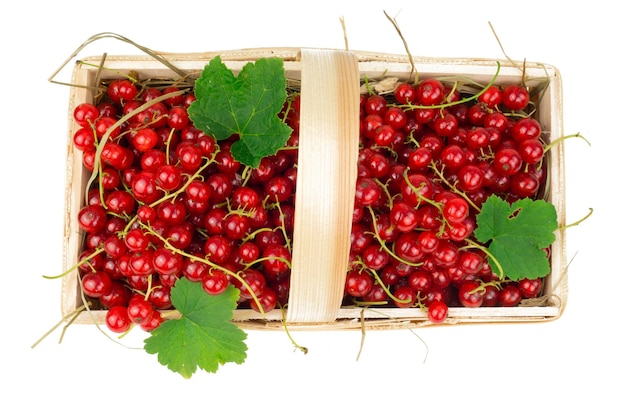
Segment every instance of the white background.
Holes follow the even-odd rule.
[[[135,2],[111,0],[104,2],[34,2],[26,0],[1,5],[1,157],[2,281],[0,303],[3,321],[1,367],[0,416],[24,416],[47,412],[74,415],[232,415],[426,415],[503,416],[624,415],[623,301],[625,292],[622,194],[624,187],[623,68],[620,61],[626,36],[624,20],[609,1],[553,3],[529,0],[524,2],[318,1]],[[585,216],[591,206],[596,211],[586,223],[568,230],[569,298],[565,314],[557,321],[543,324],[479,325],[418,329],[421,340],[407,330],[368,332],[360,361],[356,361],[360,340],[359,332],[297,332],[293,336],[310,350],[306,356],[294,350],[283,332],[248,332],[248,357],[244,365],[226,365],[215,374],[198,373],[187,381],[158,364],[155,356],[112,344],[92,326],[71,326],[61,345],[56,332],[33,350],[30,346],[59,319],[60,282],[43,280],[42,275],[61,271],[68,88],[47,82],[48,77],[88,36],[105,31],[115,32],[156,50],[181,52],[269,46],[345,47],[339,17],[345,17],[350,49],[404,53],[403,45],[383,13],[383,9],[397,18],[414,55],[433,56],[504,58],[488,23],[492,22],[509,57],[552,64],[562,71],[565,133],[581,133],[592,142],[591,148],[580,139],[566,142],[567,214],[569,223]],[[85,50],[85,54],[137,52],[118,41],[102,41]],[[141,336],[126,343],[140,347]],[[69,81],[68,71],[58,77]]]

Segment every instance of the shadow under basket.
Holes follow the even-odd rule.
[[[263,315],[251,309],[235,309],[233,321],[245,329],[281,329],[285,321],[293,329],[386,329],[432,325],[425,311],[419,308],[349,307],[343,305],[355,190],[359,134],[359,98],[364,81],[374,84],[379,80],[404,81],[417,73],[421,79],[436,77],[465,84],[486,85],[495,79],[494,84],[501,85],[524,82],[527,88],[541,90],[534,117],[540,122],[544,143],[554,142],[563,136],[561,78],[558,69],[542,63],[500,62],[490,59],[413,57],[370,52],[289,48],[251,49],[184,54],[160,54],[173,66],[186,74],[192,83],[212,58],[219,55],[223,63],[236,73],[247,63],[266,57],[277,57],[283,59],[286,78],[300,87],[301,101],[297,194],[289,300],[285,311],[275,309]],[[67,270],[77,263],[84,237],[78,225],[77,214],[84,203],[87,183],[91,174],[83,165],[81,152],[72,147],[72,138],[78,126],[73,120],[73,108],[81,102],[94,102],[94,90],[84,86],[95,86],[99,81],[121,78],[132,71],[138,79],[169,80],[180,78],[180,73],[151,56],[107,56],[82,59],[73,68],[70,97],[69,138],[67,149],[67,179],[64,242],[64,266]],[[524,300],[517,307],[450,307],[444,324],[538,322],[554,320],[562,315],[567,299],[567,271],[564,227],[559,227],[549,253],[551,272],[544,280],[541,298]],[[545,198],[556,207],[558,226],[565,225],[564,147],[562,141],[553,145],[545,157],[548,168]],[[78,273],[74,271],[63,277],[62,294],[62,314],[68,316],[83,304]],[[106,310],[82,311],[75,319],[76,323],[104,323]]]

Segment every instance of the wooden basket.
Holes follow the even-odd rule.
[[[383,329],[430,324],[424,311],[417,308],[346,308],[341,306],[347,265],[359,135],[359,89],[362,81],[394,77],[404,81],[412,72],[412,63],[422,79],[428,77],[462,77],[485,85],[491,81],[499,65],[491,59],[449,59],[416,57],[410,60],[408,56],[352,51],[288,48],[250,49],[191,54],[161,54],[169,63],[192,77],[197,76],[211,58],[219,55],[224,63],[236,72],[246,63],[264,57],[283,58],[287,78],[300,82],[302,97],[296,215],[294,234],[290,297],[285,319],[293,329],[357,329],[362,327]],[[85,198],[85,187],[90,174],[83,166],[81,155],[71,144],[76,127],[72,117],[73,109],[79,103],[93,100],[93,91],[83,86],[93,86],[98,79],[119,78],[130,71],[137,71],[140,79],[178,78],[172,69],[150,56],[108,56],[102,66],[102,57],[87,58],[76,63],[72,75],[67,162],[66,212],[64,236],[64,265],[66,269],[76,264],[82,241],[76,216]],[[450,308],[447,323],[541,322],[556,319],[562,315],[567,299],[567,276],[564,228],[560,228],[551,249],[551,274],[544,280],[544,296],[534,304],[513,307]],[[539,63],[501,62],[496,84],[518,83],[523,75],[529,87],[546,84],[544,95],[538,106],[537,115],[547,140],[553,141],[563,136],[561,79],[557,68]],[[559,226],[565,223],[564,148],[561,142],[549,151],[548,199],[556,206]],[[271,311],[263,317],[254,310],[235,310],[234,319],[242,328],[277,329],[283,327],[281,310]],[[68,315],[82,305],[77,273],[73,272],[63,277],[62,314]],[[77,317],[76,323],[104,323],[105,311],[84,311]]]

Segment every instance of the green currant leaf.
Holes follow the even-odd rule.
[[[286,98],[286,82],[282,60],[278,58],[263,58],[253,63],[246,64],[237,77],[222,62],[218,55],[206,65],[200,78],[196,80],[195,89],[196,100],[189,106],[188,113],[195,126],[219,141],[238,135],[239,139],[231,146],[231,152],[236,160],[250,167],[257,168],[262,158],[274,154],[288,142],[292,129],[278,117]]]
[[[194,374],[197,368],[213,373],[217,371],[219,366],[227,362],[244,363],[247,347],[244,341],[247,336],[245,332],[232,323],[233,311],[236,307],[240,291],[230,285],[225,292],[217,296],[209,295],[203,290],[201,283],[181,278],[171,290],[171,299],[174,306],[181,314],[181,318],[166,320],[144,341],[144,348],[147,353],[158,354],[158,359],[161,364],[188,379]]]
[[[492,195],[485,202],[476,218],[477,224],[474,237],[483,243],[489,242],[488,251],[495,257],[502,267],[506,276],[513,280],[519,280],[525,278],[533,279],[546,276],[550,271],[550,263],[543,249],[549,247],[555,240],[555,232],[558,227],[556,209],[552,204],[543,200],[522,199],[510,204],[497,196]],[[498,267],[491,258],[490,264],[496,272]]]

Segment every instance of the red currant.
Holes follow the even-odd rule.
[[[132,326],[132,322],[128,315],[127,307],[123,305],[118,305],[110,308],[106,313],[105,321],[107,328],[113,332],[118,333],[124,333],[128,331]]]
[[[427,307],[428,309],[427,311],[429,320],[433,323],[438,324],[444,322],[448,315],[448,306],[443,301],[435,300]]]

